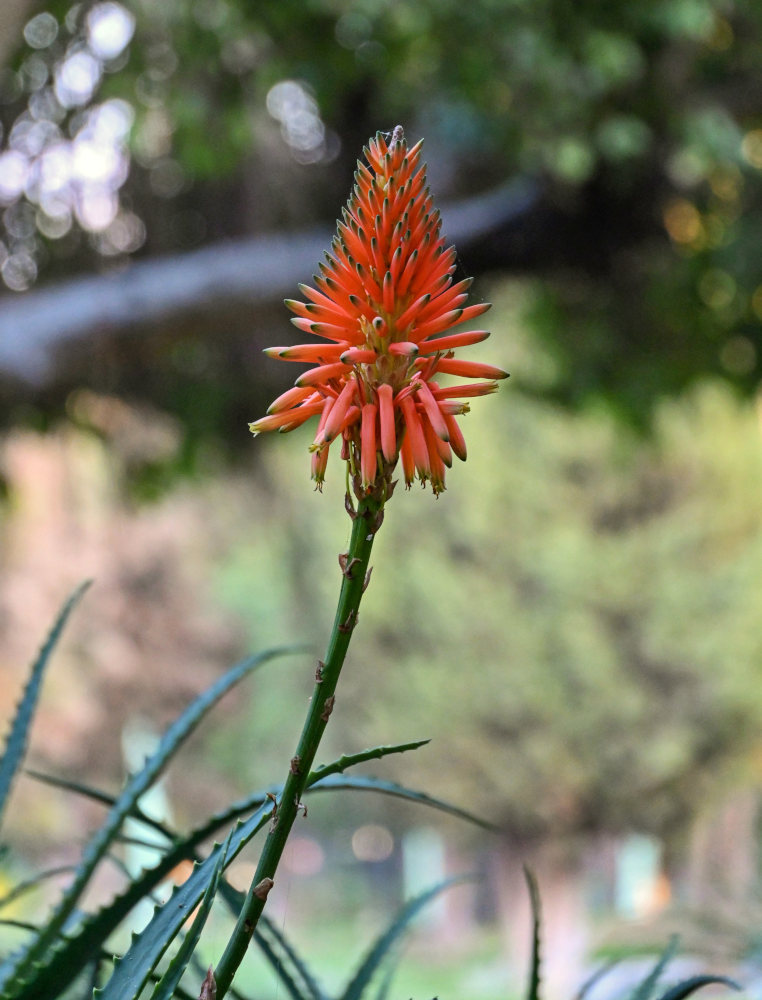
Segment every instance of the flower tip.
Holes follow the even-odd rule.
[[[398,356],[404,356],[413,357],[419,354],[419,345],[412,342],[395,342],[390,344],[388,349],[390,354]]]

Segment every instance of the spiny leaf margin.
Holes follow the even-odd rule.
[[[0,824],[14,778],[23,760],[26,750],[29,730],[38,700],[45,670],[70,615],[91,584],[89,580],[79,585],[63,605],[47,637],[31,667],[30,674],[7,737],[3,754],[0,760]]]
[[[162,977],[156,985],[151,995],[151,1000],[172,1000],[182,977],[192,958],[212,906],[225,865],[232,829],[220,851],[209,882],[190,929]],[[100,991],[96,991],[93,996],[98,996]]]
[[[216,702],[247,674],[272,659],[295,652],[295,647],[271,649],[247,658],[235,665],[193,701],[164,734],[155,753],[148,759],[142,769],[130,778],[106,818],[105,822],[88,844],[74,879],[53,911],[37,939],[25,947],[0,970],[5,973],[1,983],[0,1000],[14,1000],[18,995],[19,988],[32,983],[28,977],[46,965],[46,954],[54,944],[75,908],[97,865],[118,833],[124,820],[134,809],[139,799],[161,774],[171,757]]]

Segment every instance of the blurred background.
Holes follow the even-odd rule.
[[[306,434],[251,440],[246,427],[295,376],[291,368],[263,359],[262,347],[296,340],[281,301],[316,270],[368,136],[402,123],[411,142],[424,137],[431,185],[477,300],[490,299],[492,340],[471,355],[508,368],[513,378],[467,416],[468,465],[452,470],[444,497],[398,492],[386,516],[370,589],[323,755],[427,736],[427,748],[372,769],[472,809],[501,827],[496,836],[388,799],[316,796],[292,846],[272,908],[329,984],[344,975],[400,901],[451,873],[479,871],[480,883],[451,890],[418,926],[398,973],[399,996],[494,999],[520,992],[530,931],[521,864],[532,865],[542,886],[550,995],[614,955],[649,951],[679,928],[687,951],[754,981],[760,952],[760,779],[762,772],[762,456],[758,389],[762,363],[762,8],[753,0],[534,0],[197,0],[3,1],[0,20],[0,713],[9,717],[44,629],[67,592],[85,576],[96,579],[51,669],[32,743],[35,767],[112,790],[184,704],[245,651],[297,640],[324,646],[349,529],[338,460],[322,497],[310,489]],[[265,670],[222,704],[172,768],[149,806],[181,826],[282,774],[300,727],[315,660],[298,656]],[[0,882],[72,860],[100,814],[95,806],[25,777],[17,786]],[[257,972],[258,996],[278,996],[273,973]],[[255,851],[232,874],[244,885]],[[103,873],[103,893],[112,891],[117,871]]]

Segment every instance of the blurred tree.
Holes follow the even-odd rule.
[[[682,832],[712,793],[726,791],[732,774],[758,746],[762,714],[760,688],[762,589],[762,485],[758,414],[718,383],[695,392],[688,401],[660,405],[651,443],[626,436],[609,414],[572,415],[519,392],[501,394],[467,415],[470,457],[464,470],[453,470],[443,500],[401,493],[390,507],[363,618],[363,647],[347,671],[335,737],[341,750],[365,741],[434,736],[434,746],[399,762],[397,774],[462,802],[499,822],[517,841],[636,829],[666,837]],[[276,497],[261,509],[278,509],[280,530],[255,530],[233,554],[219,592],[252,618],[252,627],[305,634],[325,627],[337,580],[324,572],[346,539],[346,527],[335,522],[344,484],[338,464],[330,469],[324,497],[311,504],[293,482],[308,475],[305,450],[276,441],[263,443],[265,469]],[[526,381],[540,386],[549,369],[525,339],[519,363]],[[497,298],[507,309],[516,289],[507,288]],[[263,582],[262,566],[270,567],[273,579]]]

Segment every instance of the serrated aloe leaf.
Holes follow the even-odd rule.
[[[370,760],[380,759],[391,754],[398,754],[417,749],[429,743],[431,739],[422,739],[416,741],[394,745],[383,745],[361,751],[355,754],[345,755],[329,764],[320,766],[310,773],[307,784],[310,785],[332,774],[341,773],[352,767]]]
[[[217,844],[205,860],[196,866],[187,880],[175,889],[167,902],[155,909],[153,916],[144,929],[133,937],[132,944],[126,953],[116,960],[113,974],[102,990],[97,993],[98,1000],[121,1000],[137,996],[169,945],[179,932],[193,909],[198,906],[212,879],[222,848]],[[246,821],[238,824],[230,834],[226,857],[222,869],[226,868],[249,841],[269,819],[272,807],[268,800],[267,804]]]
[[[45,670],[66,623],[72,611],[90,585],[89,580],[78,587],[64,604],[46,640],[32,665],[29,677],[10,729],[0,763],[0,823],[14,778],[24,758],[30,726],[37,703]]]
[[[8,919],[4,920],[0,919],[0,926],[4,926],[13,927],[29,931],[38,931],[38,926],[26,922]],[[94,950],[99,951],[98,958],[98,964],[113,963],[113,955],[103,948],[97,949]],[[180,1000],[196,1000],[196,996],[191,996],[188,992],[179,987],[176,990],[176,997]],[[152,974],[152,981],[156,982],[160,978],[158,974]],[[62,984],[57,995],[58,997],[63,993],[64,987]],[[231,995],[237,995],[234,990],[230,990]],[[89,991],[86,996],[91,996],[92,991]],[[92,953],[90,957],[92,961]]]
[[[103,959],[99,958],[92,962],[89,982],[85,989],[84,994],[85,997],[91,997],[98,985],[101,963]]]
[[[214,815],[203,824],[181,839],[165,827],[163,831],[169,836],[176,836],[171,847],[156,865],[137,876],[121,894],[97,912],[85,917],[74,932],[70,932],[59,941],[36,970],[34,981],[15,996],[13,1000],[52,1000],[59,995],[61,988],[75,977],[92,954],[140,901],[149,897],[153,891],[182,860],[194,859],[196,847],[240,817],[268,805],[264,812],[266,820],[270,807],[266,791],[260,791]],[[273,786],[269,791],[277,796],[281,793],[281,786]]]
[[[740,992],[742,988],[738,983],[727,977],[712,975],[698,975],[679,982],[668,990],[658,1000],[683,1000],[698,990],[710,985],[723,985]]]
[[[339,1000],[360,1000],[366,988],[382,963],[388,956],[390,950],[418,913],[433,899],[447,889],[473,878],[473,876],[458,876],[439,883],[408,902],[400,911],[384,932],[377,938],[352,979],[347,985]]]
[[[308,786],[307,792],[311,793],[342,790],[372,791],[418,803],[441,811],[472,823],[484,829],[497,833],[498,827],[467,811],[420,791],[411,789],[397,783],[369,776],[351,776],[330,774],[325,777],[317,777],[314,783]]]
[[[109,848],[126,817],[130,815],[139,799],[160,775],[173,755],[213,705],[236,684],[253,670],[274,658],[289,653],[294,649],[272,649],[244,660],[229,670],[192,703],[167,730],[154,754],[147,760],[142,770],[131,777],[109,812],[104,823],[91,840],[86,848],[74,879],[51,914],[38,938],[12,957],[9,964],[0,968],[0,998],[12,998],[18,995],[18,988],[27,983],[35,968],[44,963],[46,954],[59,936],[98,864]]]
[[[540,945],[541,923],[541,911],[540,896],[536,878],[529,868],[525,867],[524,873],[529,893],[532,924],[532,944],[530,962],[530,973],[527,994],[527,1000],[539,1000],[541,958]]]
[[[306,964],[286,937],[265,914],[261,914],[253,936],[255,941],[292,997],[298,1000],[326,1000],[325,995],[315,980]],[[223,878],[220,890],[220,895],[236,919],[244,904],[246,894],[236,889]],[[299,985],[284,964],[284,957],[292,964],[296,973],[302,979]]]
[[[156,985],[151,995],[151,1000],[172,1000],[182,977],[192,958],[210,911],[226,861],[231,834],[220,849],[210,880],[190,929],[164,974]]]
[[[642,981],[636,988],[631,995],[630,1000],[650,1000],[650,999],[663,972],[676,953],[678,946],[678,938],[673,936],[648,975]]]
[[[263,809],[266,822],[270,807],[265,790],[238,802],[218,813],[181,840],[177,840],[157,865],[141,874],[121,895],[101,910],[83,920],[76,932],[60,942],[45,959],[43,968],[37,970],[34,982],[26,984],[13,996],[13,1000],[54,1000],[60,993],[63,984],[70,982],[105,939],[125,918],[136,904],[153,890],[179,862],[192,856],[198,846],[238,817],[255,809]],[[490,829],[495,829],[474,816],[443,801],[394,783],[370,777],[330,774],[314,784],[308,792],[355,790],[378,792],[435,808]],[[278,785],[268,790],[277,796],[281,790]],[[1,992],[0,1000],[7,1000]],[[162,828],[171,836],[172,831]]]

